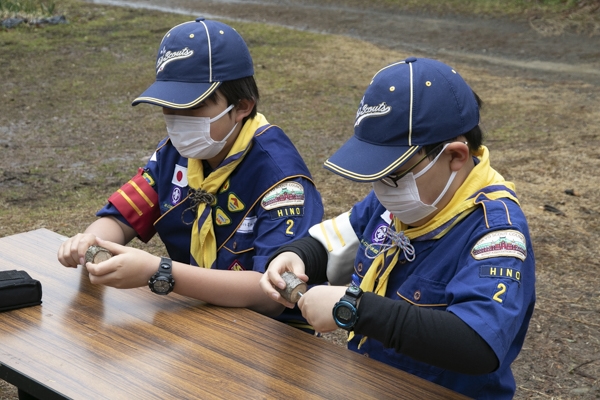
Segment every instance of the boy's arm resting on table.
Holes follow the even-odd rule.
[[[229,307],[245,307],[266,315],[272,316],[279,315],[284,307],[270,298],[259,287],[258,282],[263,274],[255,271],[233,271],[202,268],[178,262],[172,262],[172,273],[175,283],[173,292],[215,305]],[[142,250],[99,239],[95,242],[110,251],[114,256],[109,259],[98,264],[86,263],[92,284],[100,284],[118,288],[131,288],[147,286],[149,280],[157,271],[160,261],[159,257]]]
[[[359,318],[354,328],[355,333],[367,336],[383,343],[385,347],[392,348],[401,353],[428,364],[456,372],[473,375],[491,373],[499,367],[499,361],[493,350],[481,336],[457,316],[448,311],[428,309],[412,305],[405,301],[386,298],[367,291],[360,299],[358,310]]]
[[[355,332],[380,341],[386,346],[420,361],[446,369],[467,374],[483,374],[492,372],[499,367],[498,357],[483,338],[457,316],[447,311],[426,309],[411,305],[404,301],[390,299],[368,292],[361,297],[358,309],[359,318],[355,328]],[[287,251],[297,254],[305,264],[306,272],[309,277],[309,283],[321,283],[326,280],[327,258],[327,251],[317,239],[307,237],[295,241],[281,248],[273,257]]]
[[[283,306],[267,296],[260,288],[259,283],[262,273],[255,271],[232,271],[201,268],[173,261],[173,277],[175,281],[174,292],[188,297],[195,298],[214,305],[228,307],[244,307],[268,316],[277,316],[284,310]]]

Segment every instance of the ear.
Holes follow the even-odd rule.
[[[465,142],[453,142],[446,148],[446,152],[451,156],[450,163],[450,167],[452,171],[459,171],[470,159],[470,151],[468,146]]]
[[[236,114],[235,121],[239,123],[251,113],[256,103],[254,100],[246,99],[241,99],[235,107]]]

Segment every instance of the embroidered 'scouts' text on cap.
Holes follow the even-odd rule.
[[[169,30],[162,39],[158,52],[156,66],[156,80],[151,86],[132,102],[132,105],[147,103],[174,109],[186,109],[195,107],[212,94],[222,82],[253,76],[254,72],[252,59],[247,46],[242,37],[232,28],[221,22],[199,18],[194,21],[185,22]]]
[[[354,128],[354,136],[341,146],[324,164],[325,168],[350,180],[361,182],[374,182],[394,172],[420,150],[423,146],[444,142],[466,133],[479,124],[479,109],[474,93],[463,79],[454,69],[443,63],[432,59],[410,57],[403,61],[386,66],[375,74],[360,103],[356,116]]]

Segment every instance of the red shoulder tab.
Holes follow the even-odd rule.
[[[158,203],[158,195],[143,175],[144,171],[141,167],[135,176],[109,197],[108,201],[113,205],[136,231],[142,241],[148,242],[155,233],[154,223],[160,216],[160,209]]]

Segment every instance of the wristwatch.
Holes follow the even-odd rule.
[[[166,257],[162,257],[159,266],[158,271],[149,279],[148,284],[151,291],[157,294],[163,295],[167,295],[173,290],[175,282],[172,275],[172,260]]]
[[[333,309],[333,317],[338,327],[351,331],[358,320],[357,309],[357,303],[364,292],[357,286],[351,285],[346,291],[345,295],[335,305]]]

